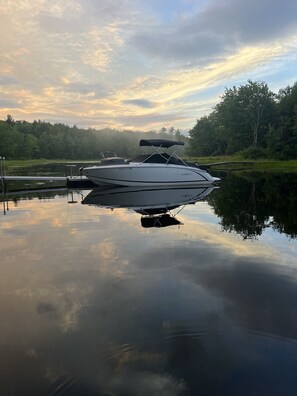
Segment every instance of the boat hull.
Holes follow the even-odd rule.
[[[105,184],[127,186],[143,186],[147,187],[152,186],[163,186],[167,187],[174,186],[183,186],[202,184],[206,185],[211,184],[219,180],[218,178],[214,178],[204,170],[198,168],[167,164],[154,164],[137,163],[133,164],[101,166],[88,167],[83,169],[82,172],[88,179],[99,185]]]

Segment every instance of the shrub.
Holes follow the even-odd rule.
[[[267,155],[266,150],[261,147],[250,147],[246,149],[240,152],[240,153],[244,159],[258,159],[267,158]]]

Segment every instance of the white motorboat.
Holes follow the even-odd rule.
[[[99,185],[143,186],[145,187],[152,186],[161,186],[166,188],[173,186],[185,186],[201,184],[212,184],[221,179],[213,177],[205,170],[193,163],[186,162],[177,155],[177,149],[171,154],[159,151],[163,148],[167,149],[175,145],[180,146],[185,144],[181,142],[159,139],[142,139],[139,146],[149,146],[154,148],[154,153],[140,155],[129,161],[118,157],[104,158],[99,165],[81,168],[82,174],[95,183]]]

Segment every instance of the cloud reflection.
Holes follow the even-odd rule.
[[[213,218],[209,224],[199,219],[200,209],[199,203],[184,213],[184,226],[179,228],[140,230],[139,215],[122,209],[113,211],[78,204],[67,206],[67,197],[45,201],[21,201],[18,206],[21,210],[0,219],[7,226],[0,231],[1,261],[0,298],[1,321],[0,334],[3,341],[1,367],[5,364],[3,392],[21,394],[30,389],[30,396],[40,394],[85,394],[174,395],[199,394],[200,389],[207,389],[212,395],[224,388],[229,395],[234,395],[234,379],[241,373],[242,382],[235,387],[243,395],[251,394],[247,379],[253,377],[257,385],[269,363],[269,381],[262,386],[268,395],[274,389],[293,396],[294,378],[291,374],[296,362],[296,267],[293,259],[288,256],[282,262],[275,253],[277,246],[270,254],[264,255],[265,245],[242,240],[226,233],[221,233]],[[16,228],[27,231],[14,236],[13,243],[5,231]],[[59,219],[58,228],[52,218]],[[17,376],[20,381],[10,381]],[[15,369],[15,360],[20,365]]]

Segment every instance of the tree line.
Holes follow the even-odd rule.
[[[172,127],[168,129],[162,127],[161,131],[143,132],[121,131],[107,128],[99,130],[91,129],[80,129],[75,126],[71,127],[64,124],[53,124],[39,120],[31,123],[26,121],[15,121],[10,114],[5,121],[0,121],[0,155],[8,159],[33,159],[37,158],[52,159],[92,160],[101,158],[99,153],[109,151],[114,152],[118,155],[127,158],[134,156],[139,150],[139,140],[142,138],[158,138],[182,140],[187,138],[181,134],[179,130]]]
[[[254,82],[250,80],[244,85],[226,89],[219,102],[208,116],[201,117],[189,132],[190,139],[189,154],[197,156],[212,156],[225,154],[229,155],[240,152],[244,157],[249,158],[265,157],[279,159],[292,159],[297,158],[297,82],[292,86],[280,90],[278,94],[273,93],[265,82]]]
[[[90,128],[86,130],[61,124],[53,124],[39,120],[31,123],[26,121],[16,121],[8,114],[6,121],[0,121],[0,155],[10,159],[30,159],[35,158],[85,160],[98,158],[100,153],[106,151],[112,151],[123,157],[132,157],[138,150],[138,143],[141,138],[160,138],[182,140],[187,143],[185,153],[191,156],[205,156],[228,155],[240,152],[245,158],[258,158],[263,157],[279,159],[292,159],[297,158],[297,81],[293,86],[282,89],[276,94],[271,91],[266,83],[249,81],[244,85],[225,89],[220,101],[209,115],[201,117],[190,131],[188,137],[181,134],[179,130],[172,127],[168,129],[163,128],[158,131],[144,132],[121,131],[107,128],[99,130]]]

